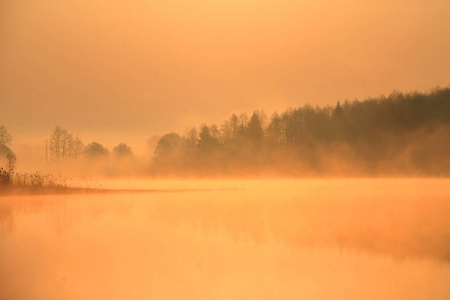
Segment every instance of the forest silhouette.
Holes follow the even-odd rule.
[[[396,91],[386,97],[370,98],[363,101],[359,100],[339,102],[333,106],[314,107],[310,105],[288,109],[281,113],[273,113],[269,118],[262,109],[249,114],[233,114],[219,125],[202,124],[198,127],[193,127],[182,134],[171,132],[160,137],[151,153],[151,160],[135,157],[130,146],[121,142],[111,152],[98,141],[84,145],[80,138],[58,125],[45,142],[45,162],[63,167],[59,169],[80,169],[75,174],[120,176],[129,175],[173,177],[295,177],[320,176],[450,176],[450,88],[436,88],[424,93],[415,92],[404,94]],[[0,133],[0,152],[3,160],[4,176],[13,172],[16,158],[11,147],[11,136],[2,125]]]
[[[406,94],[394,92],[387,97],[370,98],[363,101],[354,100],[323,107],[306,105],[298,108],[290,108],[280,114],[275,112],[269,119],[263,111],[255,111],[250,117],[246,114],[233,115],[219,126],[202,124],[198,129],[194,127],[182,136],[176,133],[169,133],[161,137],[156,147],[153,164],[153,172],[160,174],[192,174],[206,176],[216,175],[287,176],[449,176],[450,170],[450,88],[436,88],[427,93],[414,92]]]

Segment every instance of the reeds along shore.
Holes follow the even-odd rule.
[[[45,175],[38,172],[34,173],[25,173],[9,172],[3,169],[0,169],[0,194],[29,194],[52,193],[63,193],[77,190],[79,188],[71,187],[67,180],[61,177],[56,177],[49,174]]]

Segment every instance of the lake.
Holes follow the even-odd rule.
[[[450,179],[317,179],[313,180],[140,180],[106,181],[97,186],[120,189],[112,193],[0,197],[0,299],[387,299],[450,299]]]

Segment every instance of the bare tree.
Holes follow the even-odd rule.
[[[188,142],[188,144],[192,146],[196,146],[198,141],[198,132],[196,128],[194,127],[190,128],[192,129],[187,130],[185,137]]]
[[[82,154],[84,150],[84,146],[82,142],[78,136],[76,136],[73,142],[73,157],[74,159],[78,159]]]
[[[50,137],[50,142],[46,141],[46,155],[46,159],[50,158],[50,160],[57,160],[55,161],[63,160],[71,158],[76,159],[80,157],[84,150],[84,146],[78,136],[74,138],[73,134],[69,133],[67,130],[57,126],[54,130]],[[47,153],[48,151],[49,155]]]
[[[224,144],[229,143],[233,136],[233,132],[231,124],[231,121],[227,120],[225,120],[221,125],[220,129],[221,143]]]
[[[54,130],[50,138],[50,146],[49,144],[50,152],[50,158],[51,160],[55,160],[57,161],[61,159],[62,155],[62,151],[64,136],[66,134],[66,130],[62,129],[59,125]]]
[[[210,126],[210,132],[211,136],[218,140],[220,140],[221,137],[220,130],[219,130],[217,125],[214,124]]]
[[[45,161],[48,162],[49,158],[49,148],[48,139],[46,139],[45,148]]]
[[[11,150],[11,152],[7,154],[8,166],[8,172],[10,176],[14,173],[15,168],[16,164],[16,156]]]

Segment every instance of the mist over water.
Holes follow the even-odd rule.
[[[372,299],[450,299],[450,58],[449,0],[313,0],[192,0],[0,1],[0,300],[21,299]]]
[[[115,193],[0,197],[0,299],[289,299],[448,299],[450,295],[450,218],[449,179],[317,179],[312,180],[256,180],[112,181],[101,184],[106,188],[154,190],[148,193]]]

